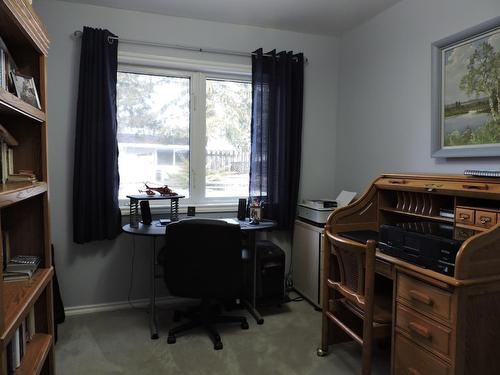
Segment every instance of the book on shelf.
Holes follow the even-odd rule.
[[[28,343],[32,340],[35,333],[35,311],[32,306],[26,317],[17,328],[6,348],[6,364],[7,374],[14,374],[15,370],[20,367],[23,358],[26,353]]]
[[[19,327],[14,334],[11,341],[12,347],[12,352],[13,364],[12,362],[13,369],[18,369],[16,368],[20,367],[21,361],[21,351],[20,346],[19,331]]]
[[[18,68],[14,61],[4,41],[0,35],[0,53],[3,57],[3,64],[0,64],[0,70],[3,66],[2,73],[2,77],[0,80],[3,83],[1,87],[6,90],[10,92],[13,87],[13,83],[10,72]]]
[[[18,271],[14,271],[12,272],[8,271],[4,271],[3,274],[3,278],[4,282],[11,282],[29,280],[33,275],[36,271],[37,270],[20,270]]]
[[[24,269],[28,267],[36,269],[39,265],[41,261],[41,257],[34,255],[17,255],[8,260],[6,269],[12,271],[19,269]]]
[[[3,274],[4,281],[18,281],[23,280],[30,279],[37,270],[41,260],[40,257],[34,256],[30,256],[18,255],[8,261]]]
[[[7,231],[2,231],[2,251],[3,269],[5,269],[9,260],[10,260],[10,247],[9,232]]]
[[[28,337],[28,341],[31,341],[36,332],[35,327],[35,310],[33,306],[27,316],[27,327]]]
[[[6,59],[7,59],[6,54],[3,49],[0,48],[0,87],[6,90],[7,90],[7,79],[6,68],[7,70]]]
[[[6,349],[6,357],[7,375],[11,375],[14,373],[13,356],[13,346],[12,341],[10,341],[7,346]]]
[[[15,174],[7,174],[6,182],[31,182],[33,183],[37,181],[37,177],[33,174],[25,173],[19,173]]]

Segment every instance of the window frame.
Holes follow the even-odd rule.
[[[206,143],[208,139],[206,131],[206,80],[226,80],[238,82],[251,83],[251,65],[218,63],[193,60],[132,54],[119,54],[118,72],[137,74],[144,74],[184,78],[190,78],[189,131],[189,161],[190,171],[188,188],[190,193],[188,198],[184,198],[179,201],[182,213],[188,205],[196,205],[199,212],[212,212],[234,210],[237,206],[238,198],[247,198],[247,196],[241,197],[205,197],[206,179]],[[151,202],[153,213],[161,213],[170,207],[168,201]],[[129,200],[121,198],[119,202],[123,214],[128,213]],[[184,66],[189,69],[181,69],[180,66]]]

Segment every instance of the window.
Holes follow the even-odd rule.
[[[251,107],[251,84],[246,77],[176,71],[160,69],[120,66],[117,84],[117,106],[120,183],[119,199],[125,200],[127,195],[136,193],[144,188],[144,183],[165,184],[188,199],[185,203],[212,203],[235,202],[237,197],[246,197],[248,193]]]

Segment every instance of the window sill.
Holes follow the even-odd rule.
[[[238,205],[233,203],[205,203],[201,204],[197,204],[189,205],[196,207],[196,213],[210,213],[233,212],[237,212]],[[170,205],[151,205],[150,209],[153,215],[164,214],[170,214]],[[122,216],[128,216],[130,212],[129,211],[129,205],[121,205],[120,208]],[[188,205],[183,205],[179,205],[179,214],[186,214]]]

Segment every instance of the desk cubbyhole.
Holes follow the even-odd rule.
[[[458,206],[475,208],[476,209],[485,209],[500,212],[500,200],[485,199],[481,199],[465,197],[456,197],[456,205]]]
[[[455,203],[454,198],[450,196],[419,192],[403,191],[382,191],[379,196],[380,212],[379,224],[426,220],[433,220],[443,222],[453,222],[454,207]],[[444,212],[448,213],[447,217]]]

